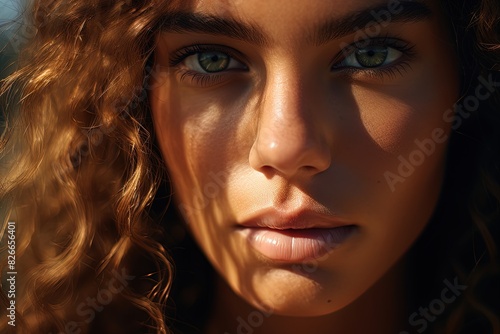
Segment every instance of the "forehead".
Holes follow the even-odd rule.
[[[335,11],[340,15],[344,12],[357,10],[376,5],[387,6],[391,3],[394,4],[400,1],[392,0],[316,0],[240,0],[195,0],[190,2],[189,6],[193,11],[217,14],[225,13],[231,15],[237,14],[238,12],[255,15],[262,18],[267,18],[271,17],[275,20],[285,16],[294,16],[300,13],[302,17],[316,17],[319,15],[330,15]],[[325,14],[325,9],[329,12]]]
[[[277,24],[287,19],[298,19],[302,22],[313,21],[326,18],[340,18],[348,14],[361,11],[372,8],[381,11],[385,10],[394,15],[397,15],[397,11],[416,4],[421,4],[430,8],[436,9],[437,6],[436,1],[430,0],[194,0],[184,2],[180,6],[182,10],[200,13],[244,19],[245,18],[264,23],[272,23]]]

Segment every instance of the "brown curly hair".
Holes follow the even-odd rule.
[[[155,240],[156,226],[148,219],[147,209],[156,192],[161,176],[160,162],[151,149],[153,139],[147,126],[149,112],[143,92],[147,60],[153,51],[153,32],[161,13],[168,9],[165,1],[36,1],[31,16],[38,33],[21,55],[19,70],[3,82],[2,94],[9,113],[7,130],[2,138],[1,150],[3,159],[0,193],[4,207],[10,209],[1,217],[5,227],[7,219],[17,222],[17,263],[19,273],[17,307],[17,329],[23,332],[46,332],[64,330],[67,326],[95,332],[99,321],[117,312],[134,314],[160,333],[166,333],[163,310],[172,275],[170,262],[162,245]],[[91,316],[81,317],[88,311],[77,306],[87,297],[97,296],[113,278],[116,272],[139,277],[135,264],[146,257],[156,264],[154,271],[132,280],[97,317],[96,321],[89,323]],[[133,332],[125,320],[103,326],[105,331]],[[120,306],[120,300],[128,300],[138,312]],[[1,317],[0,328],[2,332],[7,328],[7,317]],[[19,105],[7,105],[18,94]],[[110,329],[118,323],[123,323],[123,330]],[[2,308],[7,305],[6,295],[2,293]]]
[[[36,0],[27,16],[38,33],[20,55],[18,70],[3,82],[0,93],[3,108],[7,110],[6,127],[0,141],[0,232],[0,239],[6,232],[8,220],[16,222],[16,255],[18,275],[16,307],[18,332],[45,333],[80,329],[84,332],[135,333],[148,330],[167,334],[165,304],[172,281],[172,264],[159,238],[160,230],[148,213],[161,180],[165,178],[163,163],[155,150],[148,100],[148,77],[154,73],[151,64],[156,34],[164,16],[177,2],[161,0],[87,0]],[[440,204],[429,226],[411,251],[415,259],[414,278],[416,289],[414,305],[424,305],[440,286],[443,277],[451,278],[453,273],[469,286],[464,297],[434,326],[437,333],[465,333],[482,325],[496,334],[500,333],[499,311],[483,297],[478,289],[493,275],[498,275],[498,257],[497,244],[500,215],[500,136],[497,129],[500,125],[500,92],[496,91],[451,137],[447,175]],[[496,0],[441,0],[443,11],[448,15],[452,34],[456,40],[456,51],[462,65],[462,96],[470,96],[480,75],[500,82],[500,3]],[[109,295],[108,304],[83,318],[82,313],[89,299],[105,292]],[[1,273],[7,272],[7,247],[3,242],[0,246]],[[0,295],[1,307],[6,309],[9,301],[4,288]],[[0,332],[8,331],[7,317],[0,317]],[[468,321],[467,315],[487,320],[480,323]],[[120,281],[123,289],[115,293],[110,288]],[[475,157],[464,156],[464,150],[472,150]]]

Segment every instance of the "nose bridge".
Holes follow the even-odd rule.
[[[319,128],[321,115],[319,101],[314,101],[314,87],[308,85],[306,74],[302,74],[299,66],[283,63],[268,72],[268,79],[262,92],[262,98],[259,107],[259,122],[258,132],[250,154],[250,161],[253,167],[257,169],[266,167],[271,168],[288,177],[295,175],[298,171],[305,170],[319,172],[328,168],[330,161],[329,150]]]
[[[312,114],[307,115],[306,112],[308,106],[306,105],[307,97],[305,82],[298,71],[291,66],[282,66],[269,75],[270,80],[266,84],[261,105],[259,128],[266,133],[261,133],[269,139],[274,137],[289,136],[292,130],[296,135],[306,135],[308,124],[312,122]],[[275,136],[272,136],[273,132]]]

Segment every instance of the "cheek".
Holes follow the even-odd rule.
[[[160,148],[168,170],[169,180],[172,186],[177,208],[200,245],[216,267],[221,263],[233,263],[236,246],[233,247],[226,233],[221,233],[226,222],[232,218],[231,209],[228,204],[226,192],[230,164],[233,158],[227,147],[234,145],[234,118],[228,116],[227,109],[219,106],[220,100],[208,97],[193,100],[192,96],[175,87],[164,86],[153,92],[151,97],[155,128]],[[230,266],[226,266],[223,271],[229,276],[238,274]],[[221,243],[227,247],[221,248]]]
[[[221,126],[221,111],[209,98],[204,101],[197,99],[189,99],[189,94],[167,82],[153,92],[151,97],[155,128],[160,147],[170,174],[176,179],[174,183],[178,190],[189,188],[195,191],[203,186],[207,180],[203,178],[207,171],[215,171],[217,163],[223,161],[224,147],[228,144],[223,132],[218,130]]]
[[[359,248],[355,249],[343,260],[339,260],[336,265],[350,275],[339,274],[342,278],[365,277],[364,285],[382,275],[384,271],[406,252],[427,224],[434,210],[440,192],[451,125],[445,117],[446,111],[452,108],[458,96],[459,81],[452,66],[430,67],[424,64],[428,68],[435,68],[436,72],[416,70],[402,85],[353,85],[350,94],[354,103],[344,103],[357,107],[346,114],[342,121],[344,128],[335,128],[337,134],[332,149],[332,165],[330,169],[317,177],[312,194],[314,198],[362,225],[364,230],[360,237]],[[328,268],[331,263],[327,261],[320,266]],[[339,124],[337,119],[330,124]]]
[[[367,89],[354,86],[353,94],[359,107],[361,121],[365,130],[373,142],[383,151],[396,156],[414,148],[416,140],[426,137],[431,137],[433,130],[440,128],[448,134],[450,126],[449,122],[445,122],[445,112],[452,107],[458,97],[458,80],[449,69],[444,68],[440,73],[420,72],[417,68],[417,73],[406,79],[404,84],[387,87]]]
[[[354,86],[352,93],[359,107],[360,121],[366,137],[365,146],[368,141],[381,151],[371,156],[370,167],[379,168],[378,173],[393,172],[406,179],[412,174],[413,178],[425,182],[426,172],[430,173],[434,170],[440,171],[439,165],[443,162],[451,126],[446,115],[447,111],[452,108],[458,97],[459,81],[455,65],[451,62],[443,64],[441,55],[450,53],[443,50],[441,53],[426,51],[430,56],[426,56],[424,60],[418,61],[402,81],[392,85],[382,85],[378,88],[373,87]],[[397,169],[404,170],[399,165],[408,159],[409,164],[407,173],[400,173]],[[391,192],[396,189],[390,185]],[[371,150],[365,148],[366,153]]]
[[[353,204],[357,202],[363,218],[372,223],[366,227],[373,238],[368,243],[373,242],[372,246],[378,259],[392,257],[392,252],[404,252],[424,228],[433,212],[440,192],[445,163],[447,144],[452,125],[445,119],[446,111],[452,108],[458,96],[459,82],[453,66],[432,66],[425,64],[426,68],[435,68],[436,72],[424,71],[416,71],[413,77],[405,85],[368,90],[362,87],[353,87],[353,93],[359,106],[361,123],[365,132],[365,139],[358,141],[353,151],[365,153],[351,156],[356,175],[362,180],[361,192],[351,200]],[[360,200],[364,205],[359,206]]]
[[[235,162],[248,162],[248,150],[245,154],[245,147],[251,145],[251,137],[249,128],[241,125],[246,117],[244,112],[252,102],[247,85],[243,83],[235,83],[221,90],[200,90],[195,88],[181,87],[172,79],[172,83],[166,85],[156,91],[152,105],[155,118],[155,125],[160,141],[160,146],[170,172],[175,179],[181,181],[181,185],[174,181],[180,191],[187,188],[194,191],[198,191],[202,196],[212,199],[223,195],[224,182]],[[220,189],[212,189],[215,182]]]

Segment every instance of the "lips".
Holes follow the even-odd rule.
[[[238,229],[241,234],[254,250],[271,260],[283,262],[302,262],[317,259],[331,252],[347,240],[358,229],[356,225],[339,219],[333,216],[312,211],[302,211],[295,213],[281,213],[274,210],[267,210],[239,224]]]

